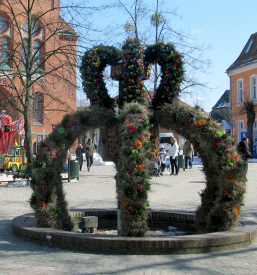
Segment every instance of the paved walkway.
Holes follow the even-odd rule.
[[[257,274],[257,243],[246,249],[217,253],[189,255],[142,256],[134,255],[105,255],[75,252],[44,247],[21,241],[13,235],[11,228],[11,222],[14,217],[31,212],[28,202],[31,193],[31,189],[27,187],[12,187],[8,185],[0,184],[0,275],[5,274],[45,274],[49,275],[70,274],[152,274],[174,274],[178,275],[221,274]],[[193,169],[180,172],[179,176],[165,175],[151,180],[152,188],[149,194],[150,205],[154,209],[166,209],[194,211],[200,203],[199,191],[205,188],[205,181],[200,165],[194,165]],[[114,177],[116,169],[112,166],[93,166],[90,173],[86,171],[86,166],[83,166],[79,182],[64,182],[64,189],[71,209],[96,208],[116,208],[116,194]],[[257,222],[257,208],[256,196],[257,192],[256,175],[257,163],[250,163],[248,174],[248,187],[245,200],[244,216]]]

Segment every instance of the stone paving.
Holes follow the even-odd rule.
[[[106,255],[87,253],[82,253],[50,248],[32,244],[22,241],[14,236],[11,229],[11,222],[14,217],[31,212],[28,202],[31,192],[30,187],[14,187],[10,184],[0,184],[0,275],[7,274],[93,274],[154,274],[174,274],[178,275],[219,274],[257,274],[257,243],[246,249],[225,252],[204,254],[147,256],[133,255]],[[183,211],[195,211],[201,202],[198,192],[205,188],[205,178],[199,165],[193,165],[193,169],[181,171],[178,176],[165,175],[161,177],[155,177],[151,179],[152,187],[148,197],[152,209],[169,209]],[[116,208],[116,195],[114,175],[116,169],[112,166],[93,166],[90,172],[85,171],[87,166],[83,166],[79,182],[74,181],[70,182],[64,181],[64,190],[71,209],[98,208]],[[257,222],[256,194],[257,190],[256,180],[256,173],[257,163],[249,163],[247,190],[243,216]]]

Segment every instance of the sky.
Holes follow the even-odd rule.
[[[195,41],[198,45],[203,44],[209,45],[211,48],[203,53],[203,58],[210,59],[211,64],[206,74],[198,74],[200,80],[213,89],[207,90],[203,93],[194,94],[189,98],[180,97],[182,100],[191,105],[199,104],[206,112],[210,112],[213,107],[225,91],[230,88],[230,81],[226,71],[229,67],[237,58],[251,35],[257,31],[257,25],[253,23],[256,21],[257,0],[249,0],[245,1],[237,0],[208,0],[165,0],[165,9],[170,10],[176,9],[177,14],[182,17],[172,21],[172,27],[177,30],[181,29],[190,34],[194,37]],[[122,22],[126,22],[127,17],[116,10],[111,16]],[[148,0],[148,6],[155,6],[156,0]],[[97,0],[100,2],[105,2],[102,0]]]

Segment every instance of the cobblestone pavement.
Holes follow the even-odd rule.
[[[106,255],[86,253],[82,253],[44,247],[22,241],[14,236],[11,229],[11,222],[14,217],[31,212],[28,202],[31,192],[30,187],[11,187],[11,185],[0,184],[0,274],[45,274],[49,275],[70,274],[154,274],[198,275],[203,274],[257,274],[257,243],[246,249],[217,253],[182,255],[147,256],[143,255]],[[151,179],[152,187],[149,196],[150,205],[154,209],[166,209],[195,211],[200,203],[199,191],[205,188],[205,178],[201,171],[201,165],[194,165],[192,170],[181,171],[178,176],[166,175]],[[64,187],[69,205],[71,209],[96,208],[116,208],[116,194],[114,177],[116,169],[112,166],[93,166],[90,172],[85,171],[87,166],[83,166],[79,182],[64,182]],[[257,163],[249,163],[247,190],[243,215],[249,219],[257,221],[256,194],[257,190],[256,177]]]

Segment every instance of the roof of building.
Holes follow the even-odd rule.
[[[218,122],[222,123],[223,121],[227,119],[228,113],[229,112],[230,112],[229,106],[230,108],[230,90],[226,90],[217,102],[212,108],[212,109],[210,113],[210,117],[211,117]],[[228,111],[225,111],[226,110]]]
[[[230,90],[226,90],[217,102],[212,108],[212,110],[219,108],[229,107],[230,105]]]
[[[236,60],[227,70],[227,72],[250,64],[253,63],[257,62],[257,33],[253,33],[255,34],[252,34],[247,42],[239,56]]]

